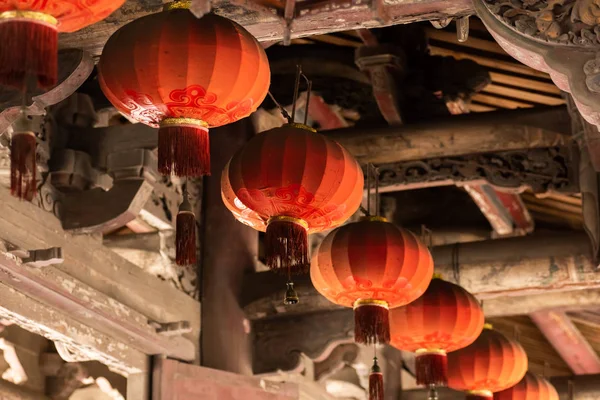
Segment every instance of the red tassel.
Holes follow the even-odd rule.
[[[57,70],[58,34],[56,26],[40,21],[24,18],[14,18],[0,22],[0,70],[0,84],[12,86],[20,89],[29,88],[29,79],[33,79],[38,87],[45,89],[55,86],[57,82]]]
[[[274,217],[268,223],[265,238],[265,244],[266,262],[268,267],[274,270],[281,270],[288,274],[295,274],[308,272],[310,265],[308,254],[308,240],[307,229],[304,222],[298,219],[287,217]]]
[[[386,301],[367,299],[369,300],[357,300],[354,305],[355,329],[355,342],[365,344],[370,344],[374,343],[387,344],[390,342],[390,335],[389,312]]]
[[[433,386],[447,386],[447,355],[443,352],[437,352],[434,351],[426,353],[417,353],[416,358],[416,377],[418,385],[423,385],[428,387]]]
[[[184,192],[184,198],[182,203],[180,206],[176,221],[176,263],[183,266],[188,265],[195,264],[197,260],[196,255],[196,219],[189,201],[187,193]]]
[[[23,200],[31,201],[34,197],[37,191],[36,174],[36,138],[33,132],[14,132],[11,141],[11,194]]]
[[[206,175],[210,175],[210,150],[208,129],[200,126],[182,125],[164,125],[159,129],[158,156],[158,168],[160,173],[164,175],[175,175],[181,177],[197,177]]]
[[[374,363],[369,376],[369,400],[384,400],[384,396],[383,375],[377,361],[376,356],[374,359]]]

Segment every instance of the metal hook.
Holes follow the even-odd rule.
[[[296,103],[297,101],[299,89],[300,82],[300,78],[302,75],[302,70],[300,65],[296,65],[296,77],[295,82],[293,99],[292,108],[292,116],[291,114],[292,123],[295,122]]]

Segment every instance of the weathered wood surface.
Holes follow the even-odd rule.
[[[458,283],[481,299],[497,299],[502,298],[508,300],[514,296],[537,295],[562,292],[572,293],[565,296],[565,301],[572,305],[581,302],[588,305],[598,303],[585,303],[585,299],[572,294],[575,290],[600,288],[600,273],[591,258],[591,249],[588,238],[582,233],[571,233],[567,234],[549,234],[434,247],[432,252],[437,272],[441,273],[445,279]],[[300,298],[300,304],[285,307],[282,303],[285,278],[269,272],[259,272],[245,277],[242,301],[249,319],[258,319],[281,314],[299,314],[340,308],[317,293],[308,276],[302,276],[295,279],[295,286]],[[535,308],[535,301],[523,302],[523,307]],[[515,304],[515,308],[505,310],[509,312],[518,309],[519,304]],[[458,264],[454,266],[453,259],[458,260]],[[595,296],[589,301],[595,301],[599,298]],[[497,307],[495,312],[502,312]]]
[[[190,361],[195,360],[195,344],[181,337],[169,338],[161,336],[148,323],[147,317],[127,307],[108,296],[97,291],[56,269],[46,267],[38,268],[22,264],[20,260],[10,254],[0,252],[0,279],[4,284],[8,285],[31,298],[63,312],[89,327],[104,333],[146,354],[162,354],[179,359]]]
[[[63,264],[30,273],[42,282],[47,282],[49,286],[56,285],[53,294],[57,291],[66,292],[79,302],[88,303],[93,302],[96,298],[86,299],[85,288],[90,288],[101,300],[92,305],[97,312],[116,313],[123,312],[122,317],[133,323],[156,321],[161,323],[183,321],[189,321],[194,330],[187,336],[194,344],[198,344],[200,325],[200,303],[155,277],[147,273],[106,248],[96,238],[88,236],[73,236],[64,232],[58,220],[52,215],[29,203],[20,202],[3,189],[0,193],[0,200],[3,205],[3,212],[0,218],[0,238],[22,249],[36,249],[52,247],[62,247],[65,260]],[[10,282],[5,275],[2,279],[3,284],[13,286],[19,282]],[[199,358],[197,347],[193,359]]]
[[[569,141],[570,129],[570,117],[565,107],[548,107],[550,108],[513,110],[453,116],[449,118],[425,123],[388,127],[353,128],[329,131],[325,134],[340,143],[362,163],[380,164],[423,159],[454,156],[476,153],[509,151],[522,149],[548,147],[565,145]]]
[[[553,310],[541,310],[530,314],[532,320],[560,355],[565,362],[576,375],[595,374],[600,373],[600,357],[584,336],[570,319],[568,315],[563,311]]]
[[[347,2],[338,2],[334,5],[323,4],[309,12],[303,12],[301,16],[297,16],[292,27],[292,37],[301,37],[316,34],[355,29],[380,27],[388,25],[434,19],[441,19],[451,16],[472,14],[472,6],[470,0],[414,0],[402,1],[394,0],[383,2],[382,9],[389,18],[387,22],[378,21],[369,1],[361,1],[354,4]],[[121,8],[103,21],[74,33],[60,35],[60,47],[72,47],[87,50],[95,56],[99,56],[105,43],[112,33],[125,24],[150,13],[158,12],[167,1],[159,0],[128,0]],[[240,1],[212,1],[216,13],[232,19],[244,26],[261,41],[279,41],[283,39],[284,25],[279,17],[269,12],[259,13],[251,0]]]
[[[36,392],[19,385],[14,384],[3,379],[0,379],[0,399],[5,400],[51,400],[50,398],[41,393]]]
[[[250,377],[181,363],[173,360],[163,359],[156,359],[154,365],[152,384],[152,400],[192,400],[203,399],[254,400],[292,400],[299,399],[299,390],[297,385],[289,383],[278,383],[255,377]]]
[[[105,364],[121,374],[141,373],[146,371],[146,356],[123,343],[116,340],[112,337],[89,327],[79,322],[70,315],[56,310],[32,299],[0,282],[0,318],[16,324],[29,331],[45,337],[50,340],[65,344],[76,350],[81,354]]]

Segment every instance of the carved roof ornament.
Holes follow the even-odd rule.
[[[556,85],[563,91],[571,93],[578,110],[589,123],[600,127],[600,60],[597,55],[600,50],[600,0],[474,0],[473,4],[476,12],[500,46],[509,54],[519,61],[532,68],[549,74]]]
[[[600,46],[600,0],[512,0],[508,1],[484,0],[488,9],[504,22],[519,32],[537,39],[553,43],[589,47]]]

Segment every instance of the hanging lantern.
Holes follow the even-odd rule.
[[[514,386],[510,388],[494,394],[494,400],[559,400],[559,396],[553,385],[545,379],[528,371],[521,381]]]
[[[356,161],[344,148],[334,141],[301,124],[288,124],[256,135],[231,159],[224,169],[221,182],[222,196],[224,203],[238,220],[260,231],[266,231],[265,240],[266,263],[269,268],[283,271],[289,275],[309,270],[309,264],[307,234],[334,228],[345,222],[358,208],[362,200],[364,181],[362,170]],[[294,304],[297,300],[291,280],[287,283],[289,292],[285,302]]]
[[[265,53],[259,42],[241,26],[230,20],[210,13],[198,20],[186,7],[190,2],[181,1],[165,6],[165,11],[138,19],[122,27],[108,40],[99,63],[99,83],[105,95],[118,110],[139,122],[159,128],[158,167],[161,174],[185,177],[195,177],[210,174],[210,153],[208,129],[228,124],[246,117],[257,109],[267,94],[270,80],[269,64]]]
[[[325,297],[336,304],[354,308],[355,322],[355,341],[359,343],[389,343],[390,338],[388,309],[405,305],[415,300],[424,293],[432,278],[433,270],[433,260],[426,246],[420,242],[414,234],[407,230],[399,228],[380,217],[365,217],[362,221],[345,225],[331,232],[323,241],[313,258],[311,268],[311,277],[314,287]]]
[[[486,324],[480,336],[469,346],[448,354],[448,386],[453,389],[467,392],[466,400],[489,400],[493,398],[493,393],[504,390],[518,383],[523,377],[527,371],[528,365],[527,355],[521,346],[515,341],[508,338],[499,332],[492,329],[491,325]]]
[[[34,83],[41,88],[49,88],[57,84],[57,66],[58,32],[74,32],[104,19],[121,6],[125,0],[50,0],[43,1],[29,0],[0,0],[0,63],[0,84],[13,86],[19,89],[29,89],[30,83]]]
[[[416,353],[416,374],[417,384],[428,386],[447,386],[447,353],[466,347],[475,341],[482,331],[484,323],[484,314],[476,298],[461,287],[436,276],[431,282],[424,294],[413,302],[405,306],[393,309],[390,313],[391,337],[391,344],[398,349]]]

